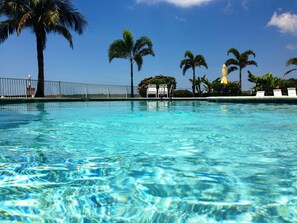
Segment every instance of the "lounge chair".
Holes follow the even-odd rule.
[[[147,97],[150,95],[155,95],[156,98],[157,96],[157,89],[155,84],[149,84],[147,90]]]
[[[258,91],[257,90],[256,97],[264,97],[265,95],[265,91]]]
[[[168,99],[168,89],[166,84],[160,84],[159,86],[158,93],[158,97],[163,96],[165,96],[165,94]]]
[[[288,90],[288,96],[291,97],[296,97],[297,96],[296,93],[296,88],[290,88],[286,89]]]
[[[275,97],[282,97],[282,94],[281,89],[273,89],[273,93]]]

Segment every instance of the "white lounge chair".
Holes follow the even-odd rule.
[[[265,91],[258,91],[257,90],[256,97],[264,97],[265,95]]]
[[[273,93],[275,97],[282,97],[282,94],[281,89],[273,89]]]
[[[157,89],[155,84],[149,84],[147,90],[147,97],[150,95],[155,95],[156,98],[157,96]]]
[[[288,96],[291,97],[296,97],[297,96],[296,93],[296,88],[290,88],[286,89],[288,90]]]
[[[165,96],[165,94],[168,99],[168,89],[166,84],[160,84],[159,86],[158,93],[158,97],[163,96]]]

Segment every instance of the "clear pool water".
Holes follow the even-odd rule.
[[[170,222],[174,223],[215,222],[297,222],[297,105],[239,104],[222,104],[202,102],[138,102],[104,102],[25,104],[0,106],[0,222],[145,222]]]

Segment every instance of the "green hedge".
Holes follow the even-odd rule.
[[[139,83],[138,88],[138,92],[142,97],[146,97],[146,93],[148,85],[151,84],[156,84],[157,86],[157,87],[161,84],[165,84],[168,86],[168,90],[170,90],[171,85],[172,86],[172,90],[176,89],[176,81],[174,77],[159,75],[156,76],[147,78],[146,78]]]
[[[213,95],[214,96],[236,96],[241,95],[241,91],[239,82],[228,82],[228,84],[224,85],[219,82],[218,83],[214,83],[212,87],[213,88],[213,92],[209,94],[209,96]]]
[[[173,94],[174,97],[193,97],[193,93],[191,91],[187,90],[175,90]]]

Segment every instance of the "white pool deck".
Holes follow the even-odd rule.
[[[274,96],[260,96],[262,97],[256,96],[229,96],[227,97],[207,97],[207,101],[212,102],[220,102],[239,103],[284,103],[297,104],[297,96],[278,96],[280,97]]]
[[[29,103],[46,102],[70,102],[93,101],[158,101],[162,100],[181,101],[204,101],[220,103],[280,103],[297,104],[297,96],[292,97],[286,96],[277,97],[275,96],[265,96],[261,97],[257,96],[226,96],[222,97],[216,96],[218,97],[198,97],[178,98],[172,97],[174,98],[138,98],[140,97],[134,98],[47,98],[49,97],[41,98],[13,98],[9,97],[5,98],[0,98],[0,105],[7,104]]]

